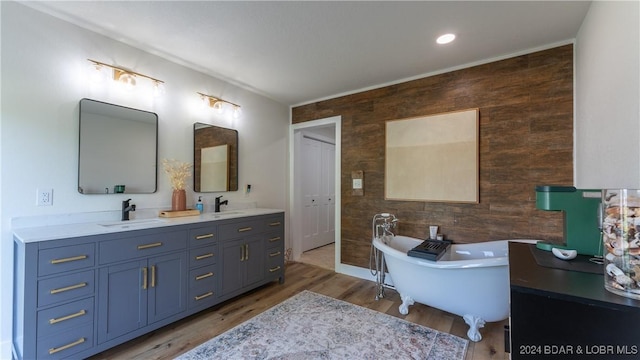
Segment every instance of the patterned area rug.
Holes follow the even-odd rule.
[[[429,359],[447,360],[463,359],[467,349],[468,341],[459,337],[438,331],[375,311],[308,291],[304,291],[268,310],[187,352],[176,359],[183,360],[226,359]]]

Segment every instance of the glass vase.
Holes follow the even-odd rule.
[[[603,190],[603,211],[602,238],[604,250],[604,281],[605,289],[613,293],[630,298],[640,299],[640,190],[622,189],[615,189],[611,190]]]

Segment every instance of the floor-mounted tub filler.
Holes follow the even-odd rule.
[[[469,244],[453,244],[448,247],[444,255],[436,262],[406,255],[408,251],[421,244],[424,240],[403,236],[379,235],[374,231],[373,246],[384,255],[382,260],[376,260],[377,278],[383,281],[379,286],[379,297],[383,296],[382,291],[384,284],[384,272],[380,271],[385,265],[392,280],[394,289],[401,295],[402,303],[399,308],[400,313],[404,315],[408,314],[409,306],[417,302],[461,316],[469,326],[467,334],[470,340],[477,342],[482,339],[479,329],[487,322],[496,322],[509,318],[508,244],[509,240],[492,241]],[[537,240],[510,240],[533,243]],[[382,256],[373,254],[376,259]]]

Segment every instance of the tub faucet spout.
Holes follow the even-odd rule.
[[[136,207],[136,205],[134,204],[130,204],[131,199],[127,199],[127,200],[122,201],[122,215],[121,220],[124,221],[128,221],[129,219],[129,215],[130,211],[135,211]]]

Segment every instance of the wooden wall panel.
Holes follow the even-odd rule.
[[[427,238],[429,225],[439,225],[446,237],[458,242],[474,242],[503,239],[524,238],[558,241],[562,239],[562,215],[558,212],[547,212],[535,209],[535,186],[544,184],[573,185],[573,45],[560,47],[377,89],[292,108],[292,123],[298,123],[338,115],[342,116],[342,149],[341,180],[342,190],[341,251],[343,263],[364,267],[368,266],[372,216],[377,213],[390,212],[399,217],[399,234],[422,238]],[[385,121],[389,120],[469,109],[480,108],[480,204],[456,204],[384,200],[384,177]],[[363,170],[365,174],[364,196],[351,196],[351,174],[352,170]]]

